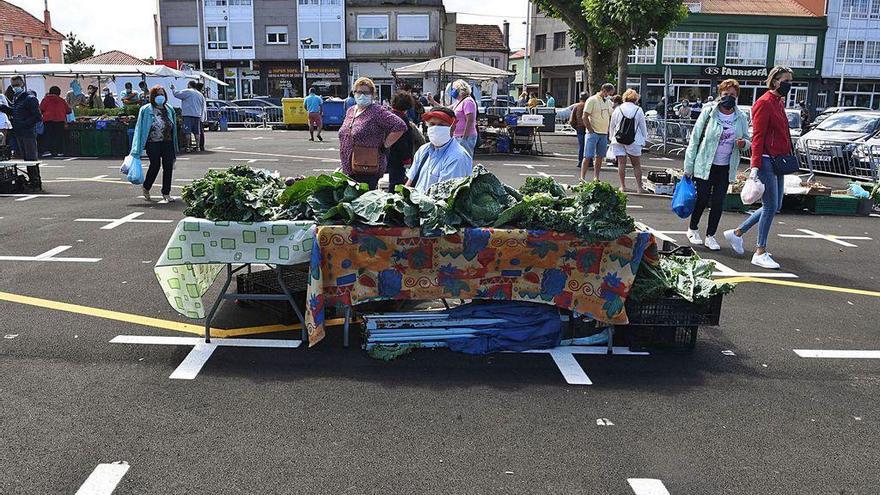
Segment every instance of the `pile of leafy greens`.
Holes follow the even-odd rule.
[[[556,198],[565,198],[567,195],[563,187],[559,184],[551,177],[527,177],[524,184],[520,187],[519,192],[524,196],[539,193],[546,193]]]
[[[351,202],[369,190],[366,184],[357,182],[341,172],[335,172],[329,175],[310,176],[295,182],[286,189],[281,195],[280,201],[284,209],[280,214],[278,218],[297,220],[313,220],[321,221],[328,220],[340,214],[340,211],[350,207]]]
[[[728,283],[716,283],[712,278],[715,263],[695,255],[690,257],[676,256],[662,256],[658,264],[641,263],[630,293],[629,298],[632,302],[641,303],[651,302],[666,297],[677,296],[691,302],[702,303],[714,296],[727,294],[733,291],[736,285]]]
[[[285,185],[278,175],[264,170],[256,170],[239,164],[224,171],[210,170],[203,179],[198,179],[183,188],[182,197],[186,205],[184,215],[215,220],[248,222],[255,221],[266,221],[275,218],[280,210],[279,197],[284,189]]]
[[[471,176],[446,181],[433,185],[428,191],[428,195],[438,202],[445,202],[449,213],[447,217],[448,225],[452,227],[466,226],[483,227],[494,225],[503,211],[517,204],[523,198],[519,192],[503,183],[493,174],[480,165],[476,165]]]
[[[607,182],[591,181],[582,183],[575,187],[575,206],[578,223],[577,232],[578,236],[589,241],[605,241],[612,240],[635,230],[634,220],[626,213],[627,195]]]

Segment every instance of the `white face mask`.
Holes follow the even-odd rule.
[[[428,138],[432,145],[436,147],[441,147],[448,143],[451,139],[451,126],[446,126],[436,125],[434,126],[428,127],[427,132]]]

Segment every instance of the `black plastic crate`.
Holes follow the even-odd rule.
[[[719,325],[723,295],[716,295],[704,303],[697,304],[678,297],[667,297],[654,302],[638,303],[627,301],[626,310],[631,325],[672,326],[701,326],[706,325],[715,326]]]
[[[241,273],[237,275],[237,292],[241,294],[283,294],[277,275],[276,270],[263,270],[247,273]],[[303,267],[291,266],[280,266],[283,282],[293,296],[301,312],[305,312],[305,303],[309,277],[308,266]],[[247,301],[247,304],[257,305],[274,313],[287,323],[299,322],[288,301]]]
[[[13,165],[8,166],[0,166],[0,181],[8,181],[16,178],[18,174],[16,167]]]
[[[615,337],[619,336],[628,343],[630,350],[634,351],[655,350],[660,350],[672,352],[692,352],[696,345],[698,326],[652,326],[630,325],[615,327]]]

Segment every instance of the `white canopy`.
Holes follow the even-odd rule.
[[[0,77],[8,77],[16,75],[29,76],[83,77],[118,76],[171,77],[176,78],[182,78],[186,77],[183,72],[161,65],[124,65],[102,64],[21,64],[17,65],[0,65]]]
[[[219,86],[228,86],[228,84],[204,72],[198,71],[194,71],[192,72],[186,72],[186,77],[189,79],[193,79],[198,80],[203,79],[214,83]]]
[[[393,75],[400,78],[411,77],[423,77],[427,75],[440,74],[467,79],[481,80],[508,77],[515,73],[487,65],[461,56],[452,55],[410,65],[391,70]]]

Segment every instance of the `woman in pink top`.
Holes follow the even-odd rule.
[[[473,157],[477,139],[477,129],[476,125],[477,111],[477,106],[471,95],[470,85],[466,81],[459,79],[452,83],[451,96],[453,100],[452,110],[455,112],[456,122],[453,135],[462,147]]]

